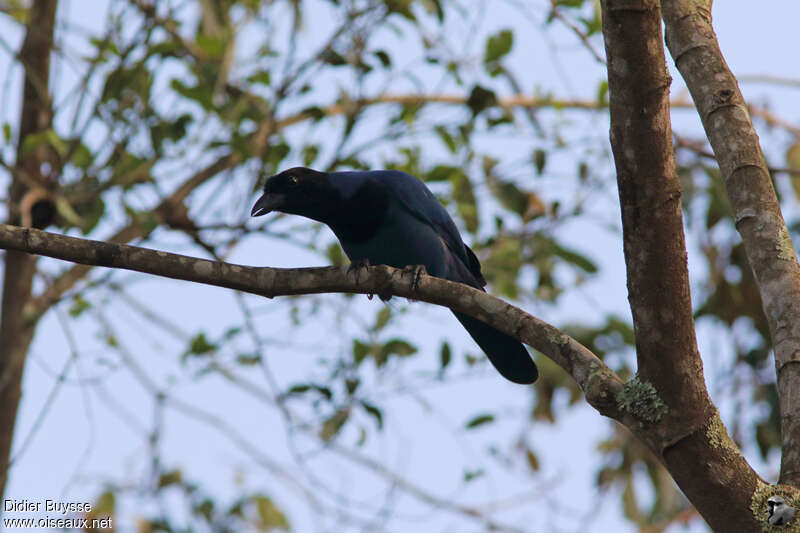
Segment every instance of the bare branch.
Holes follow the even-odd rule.
[[[341,293],[388,294],[410,298],[448,307],[478,318],[532,346],[546,355],[570,373],[586,394],[587,401],[603,414],[635,426],[636,422],[617,407],[616,395],[622,388],[622,381],[591,351],[558,329],[499,299],[469,286],[425,275],[416,287],[407,271],[384,266],[372,267],[356,280],[340,268],[328,267],[286,269],[244,266],[212,261],[127,245],[70,237],[28,228],[0,224],[0,248],[38,254],[83,264],[130,270],[228,288],[268,297],[336,292]]]
[[[570,29],[580,40],[597,62],[605,65],[606,61],[599,52],[595,49],[586,32],[570,20],[562,13],[556,0],[551,0],[551,4],[550,17],[557,19]]]

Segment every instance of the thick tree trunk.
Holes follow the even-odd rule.
[[[762,483],[731,441],[707,393],[694,328],[681,208],[681,191],[675,170],[669,109],[670,78],[666,68],[661,29],[661,14],[658,0],[604,0],[603,5],[603,31],[607,51],[611,124],[611,142],[617,171],[630,302],[636,336],[638,379],[629,384],[633,407],[646,391],[650,408],[642,410],[642,429],[632,428],[660,457],[685,494],[715,531],[761,532],[761,522],[750,509],[753,494]]]
[[[57,0],[38,0],[32,3],[26,36],[20,51],[20,57],[25,70],[25,76],[15,172],[9,189],[8,202],[11,223],[18,224],[23,220],[20,204],[30,185],[45,185],[41,172],[42,165],[47,159],[47,148],[43,146],[24,155],[22,148],[25,139],[28,135],[43,131],[51,126],[52,110],[48,88],[49,84],[50,57],[53,45]],[[8,477],[9,461],[21,391],[21,383],[26,355],[33,336],[34,321],[24,316],[25,306],[30,300],[35,264],[35,256],[8,250],[5,257],[2,302],[0,308],[0,495],[3,494]]]

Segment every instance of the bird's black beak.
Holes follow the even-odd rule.
[[[280,207],[283,203],[285,199],[285,195],[281,194],[264,193],[256,202],[251,211],[251,216],[255,217],[264,215]]]

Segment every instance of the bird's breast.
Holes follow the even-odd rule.
[[[429,226],[415,218],[404,213],[394,213],[390,211],[381,223],[370,230],[352,228],[344,232],[336,228],[334,230],[345,252],[352,261],[367,260],[373,265],[383,264],[399,268],[411,265],[424,265],[429,274],[444,278],[446,266],[445,248],[438,234]]]

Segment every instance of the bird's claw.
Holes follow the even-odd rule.
[[[428,273],[424,265],[409,265],[403,268],[403,275],[407,274],[412,277],[411,286],[411,290],[415,291],[418,289],[423,275]]]
[[[407,275],[411,276],[411,292],[416,291],[418,288],[423,274],[427,274],[427,271],[424,265],[407,265],[401,269],[401,276],[405,276]],[[379,298],[384,302],[388,301],[392,298],[392,294],[378,294]],[[412,301],[414,299],[408,299]]]
[[[346,270],[346,275],[348,276],[353,275],[355,280],[356,284],[359,284],[362,273],[371,265],[368,259],[361,259],[357,260],[351,261]]]
[[[353,276],[357,285],[360,283],[360,279],[362,274],[368,267],[372,266],[368,259],[360,259],[351,261],[346,270],[346,276],[354,275]],[[367,297],[370,301],[374,296],[374,294],[368,292]],[[384,297],[379,295],[382,300],[385,300]]]

